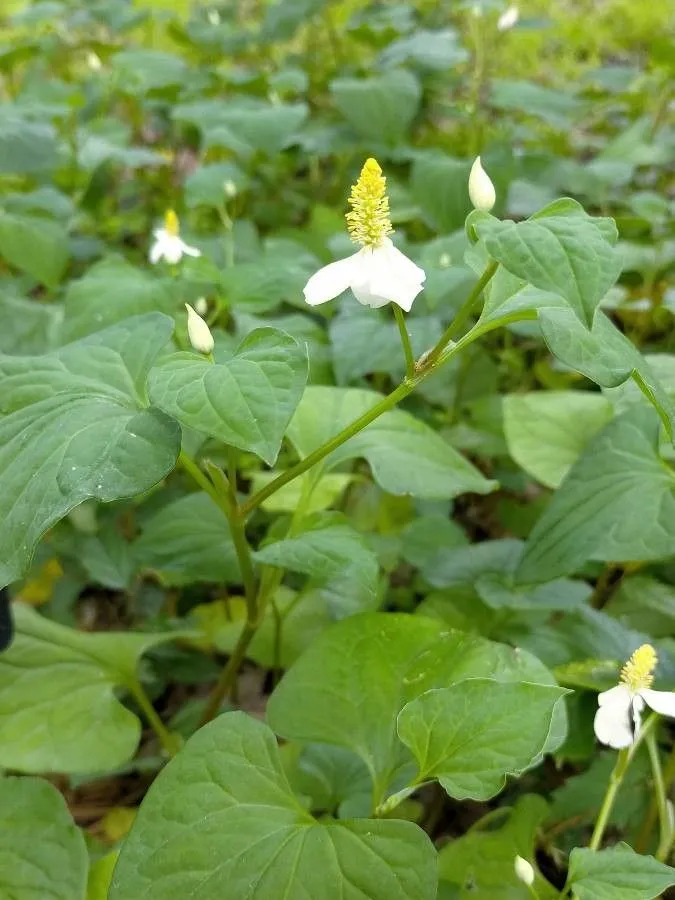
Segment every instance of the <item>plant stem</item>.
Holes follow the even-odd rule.
[[[415,359],[410,340],[409,332],[408,332],[403,311],[397,304],[392,303],[394,314],[399,331],[403,348],[406,366],[406,377],[411,379],[414,375],[415,369]]]
[[[164,724],[154,708],[141,683],[138,679],[133,679],[127,683],[128,690],[144,714],[149,724],[155,733],[161,745],[169,757],[174,757],[179,750],[181,745],[181,739],[169,731]]]
[[[589,845],[589,849],[598,850],[600,846],[614,803],[632,756],[631,748],[625,748],[619,751],[615,766],[610,776],[609,784],[598,815]]]
[[[230,506],[226,495],[221,494],[215,487],[211,480],[205,475],[194,460],[181,450],[178,461],[181,466],[204,492],[208,494],[215,504],[222,510],[229,519],[230,513]]]
[[[454,339],[469,318],[476,301],[497,270],[499,264],[496,260],[491,260],[468,296],[461,305],[449,326],[445,330],[438,342],[425,358],[426,365],[432,365],[436,363],[449,342]]]
[[[235,647],[226,664],[221,671],[219,678],[209,697],[198,726],[201,727],[209,722],[217,715],[224,700],[230,695],[241,665],[245,658],[248,648],[258,629],[258,624],[254,625],[246,621]]]
[[[641,852],[645,852],[650,836],[658,815],[657,797],[652,797],[652,799],[635,844],[636,851]],[[675,746],[671,751],[663,773],[664,789],[664,794],[666,798],[675,779]]]
[[[317,448],[294,466],[284,472],[242,504],[240,508],[242,517],[246,517],[261,503],[281,488],[311,468],[352,437],[357,434],[386,411],[391,409],[412,392],[423,376],[418,375],[413,379],[407,379],[398,386],[393,392],[385,397],[369,410],[333,437]]]
[[[475,326],[455,344],[448,346],[449,341],[469,315],[473,303],[494,274],[498,264],[491,262],[460,309],[453,323],[432,350],[422,356],[415,366],[415,372],[412,377],[408,377],[391,393],[353,422],[252,496],[239,507],[240,515],[243,520],[256,508],[270,496],[318,463],[352,437],[357,434],[383,414],[393,408],[413,391],[430,374],[479,337],[508,323],[533,317],[527,311],[515,313],[492,321],[482,326]]]
[[[644,740],[646,744],[650,759],[654,784],[655,798],[660,824],[660,839],[655,855],[658,860],[663,862],[667,859],[673,840],[673,823],[668,803],[667,790],[663,774],[655,732],[653,729]]]

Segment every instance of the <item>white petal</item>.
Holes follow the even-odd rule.
[[[360,302],[373,306],[382,306],[387,302],[394,302],[408,312],[415,298],[422,290],[425,273],[388,241],[385,245],[372,251],[369,256],[364,256],[364,264],[360,267],[363,280],[359,283],[352,282],[353,290]],[[367,295],[371,300],[365,300]]]
[[[171,264],[177,264],[183,256],[183,242],[178,236],[167,236],[164,240],[164,250],[163,254],[166,261]]]
[[[153,264],[157,264],[164,254],[164,248],[162,240],[156,240],[152,246],[150,250],[149,257],[149,261]]]
[[[199,249],[191,246],[180,240],[182,254],[188,255],[192,257],[199,257],[202,255]]]
[[[619,749],[630,746],[633,742],[634,737],[632,717],[633,710],[632,695],[625,685],[620,685],[598,695],[599,707],[594,718],[594,729],[597,739],[602,743],[615,749]]]
[[[311,306],[320,305],[337,297],[349,287],[355,259],[359,253],[330,264],[322,268],[311,277],[305,286],[304,291],[305,301]]]
[[[651,709],[659,714],[675,718],[675,692],[669,691],[658,691],[650,689],[642,689],[639,693],[646,703]]]

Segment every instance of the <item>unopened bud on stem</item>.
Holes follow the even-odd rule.
[[[185,304],[188,316],[188,334],[191,345],[197,352],[207,355],[211,354],[214,348],[214,339],[207,324],[201,317],[189,304]]]
[[[521,856],[517,855],[514,862],[514,868],[517,878],[527,886],[529,887],[533,885],[535,878],[535,873],[531,864]]]
[[[479,155],[475,160],[472,166],[469,177],[468,188],[470,199],[475,209],[485,212],[490,212],[496,201],[496,194],[494,186],[491,180],[483,168],[481,162]]]

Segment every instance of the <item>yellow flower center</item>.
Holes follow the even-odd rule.
[[[653,680],[653,672],[658,662],[658,657],[653,647],[649,644],[644,644],[635,651],[622,669],[620,682],[634,692],[651,687]]]
[[[345,216],[351,238],[354,242],[366,247],[375,248],[381,246],[384,240],[393,230],[390,219],[388,198],[386,194],[386,180],[376,159],[368,158],[365,163],[356,184],[352,186],[351,193],[348,202],[352,209]]]
[[[171,236],[176,238],[179,234],[179,221],[178,217],[173,209],[166,210],[164,221],[164,230]]]

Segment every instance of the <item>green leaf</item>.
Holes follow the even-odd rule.
[[[402,70],[392,70],[380,75],[376,75],[366,78],[338,78],[331,83],[330,90],[335,106],[357,133],[361,137],[381,143],[393,145],[404,140],[407,131],[419,108],[422,92],[418,79],[412,73]]]
[[[265,725],[239,712],[224,714],[197,733],[154,781],[121,851],[112,882],[109,900],[181,900],[188,895],[197,900],[239,900],[248,894],[262,900],[321,896],[322,900],[434,900],[437,884],[435,849],[425,834],[412,823],[395,821],[351,820],[316,822],[294,797],[282,768],[274,735]]]
[[[373,779],[375,797],[382,799],[394,772],[411,758],[397,738],[395,728],[396,718],[407,702],[434,688],[446,687],[467,678],[495,678],[501,681],[534,681],[544,684],[555,684],[551,675],[533,656],[471,635],[447,630],[441,622],[394,613],[367,613],[348,618],[332,626],[317,639],[286,674],[272,695],[267,708],[268,720],[276,732],[289,739],[327,743],[350,749],[363,759]],[[561,741],[565,730],[564,710],[550,742]]]
[[[539,321],[543,336],[551,352],[566,365],[570,366],[605,388],[617,387],[632,378],[645,396],[658,412],[671,439],[675,438],[675,406],[649,364],[627,337],[621,333],[601,311],[596,314],[591,331],[587,330],[568,309],[539,309]]]
[[[388,309],[389,316],[381,316],[374,310],[357,303],[342,302],[338,315],[331,322],[329,328],[335,374],[339,384],[345,384],[364,375],[376,372],[384,372],[403,377],[405,366],[399,330]],[[440,321],[434,317],[408,317],[406,324],[409,332],[413,351],[416,357],[435,344],[442,332]]]
[[[0,875],[0,895],[10,900],[84,900],[86,888],[89,859],[83,834],[75,825],[63,797],[55,787],[43,779],[33,778],[0,777],[0,807],[2,814],[0,825],[0,841],[2,860]]]
[[[490,217],[477,221],[475,227],[489,255],[500,262],[509,272],[540,290],[558,295],[566,302],[581,322],[590,328],[598,305],[615,282],[621,270],[621,262],[613,247],[617,237],[616,225],[612,219],[589,217],[580,205],[567,199],[555,203],[524,222],[503,221]]]
[[[25,299],[8,293],[0,296],[0,353],[15,354],[38,354],[52,348],[57,343],[56,338],[64,311],[60,305],[43,303],[38,301]]]
[[[605,612],[614,617],[630,628],[642,630],[655,637],[670,637],[675,631],[675,587],[645,575],[639,574],[622,578],[617,590],[612,594],[604,608]]]
[[[254,452],[271,466],[275,462],[288,424],[301,398],[307,377],[308,368],[306,351],[295,338],[271,328],[260,328],[250,333],[230,357],[220,353],[215,364],[198,354],[183,352],[164,358],[149,374],[149,396],[157,406],[175,417],[184,425],[241,449]]]
[[[646,407],[636,407],[610,423],[590,441],[582,455],[570,471],[536,525],[527,543],[516,574],[521,583],[544,581],[574,572],[588,559],[611,561],[656,559],[671,555],[675,536],[675,475],[660,458],[658,452],[659,423],[653,411]]]
[[[611,403],[599,394],[579,391],[542,391],[522,394],[507,395],[503,398],[504,430],[509,452],[514,460],[529,474],[548,487],[558,487],[570,468],[576,461],[590,439],[612,418],[613,412]]]
[[[131,316],[157,311],[171,314],[179,305],[178,299],[174,296],[165,282],[119,258],[103,259],[90,268],[83,277],[69,283],[65,297],[65,320],[62,327],[61,336],[63,341],[73,341],[122,321]]]
[[[419,765],[418,784],[436,777],[448,794],[456,799],[486,800],[500,792],[505,784],[507,775],[519,775],[537,761],[547,742],[555,705],[565,693],[564,689],[553,686],[527,683],[502,683],[489,679],[477,678],[458,682],[450,687],[428,691],[404,706],[398,716],[397,729],[400,738],[413,753]]]
[[[496,483],[485,478],[434,430],[404,411],[394,410],[385,413],[365,429],[329,455],[322,464],[324,470],[357,457],[364,457],[370,464],[375,481],[385,490],[395,494],[408,494],[429,499],[453,497],[466,492],[488,493],[495,489]],[[372,391],[318,386],[310,386],[306,390],[288,429],[288,437],[303,458],[379,402],[382,396]]]
[[[472,208],[468,193],[468,179],[472,161],[458,159],[436,152],[418,155],[413,164],[411,176],[411,187],[412,195],[423,211],[424,217],[430,226],[442,233],[450,233],[463,227],[466,217]]]
[[[53,126],[46,122],[34,122],[24,118],[13,109],[5,109],[0,115],[0,174],[22,174],[44,172],[54,169],[58,163],[58,154],[57,135]]]
[[[38,539],[54,523],[87,498],[109,501],[142,493],[162,479],[173,468],[180,448],[180,430],[176,422],[158,409],[146,406],[142,398],[146,374],[155,355],[172,334],[173,322],[159,313],[131,319],[41,357],[0,357],[4,391],[0,406],[3,416],[0,420],[0,517],[4,523],[0,537],[0,585],[16,580],[26,569]]]
[[[541,796],[528,794],[519,798],[513,808],[505,807],[489,813],[477,822],[464,834],[443,846],[439,853],[439,876],[442,883],[446,881],[461,888],[460,897],[475,900],[531,900],[532,895],[527,887],[518,879],[513,868],[516,854],[534,863],[536,835],[546,817],[547,803]],[[536,877],[534,887],[540,900],[554,900],[559,894],[535,869]]]
[[[149,516],[140,520],[141,534],[134,544],[134,553],[140,566],[154,570],[166,584],[183,585],[198,582],[232,583],[239,580],[239,569],[228,522],[224,514],[205,493],[197,492],[165,502]]]
[[[222,210],[224,199],[224,186],[227,182],[231,182],[239,192],[246,186],[246,177],[240,167],[230,162],[202,164],[188,176],[185,182],[185,201],[189,207],[204,206]]]
[[[205,100],[179,105],[173,111],[173,117],[179,121],[191,123],[201,131],[206,149],[214,147],[224,147],[243,157],[248,157],[257,151],[269,156],[281,151],[302,126],[308,115],[308,106],[303,103],[272,103],[250,98],[241,98],[237,100]]]
[[[50,288],[56,288],[66,270],[69,259],[69,249],[67,235],[62,226],[51,220],[25,214],[19,215],[0,212],[0,255],[9,263]]]
[[[389,44],[380,55],[380,61],[383,66],[396,66],[408,63],[413,63],[421,68],[433,71],[443,71],[466,62],[469,52],[459,43],[459,34],[453,29],[447,28],[435,31],[420,29]]]
[[[283,568],[310,576],[313,583],[323,585],[329,605],[337,617],[374,608],[378,605],[377,583],[378,575],[378,565],[376,557],[359,534],[347,524],[334,523],[334,517],[322,518],[314,522],[308,520],[302,533],[264,546],[254,556],[259,562]]]
[[[610,849],[599,851],[576,847],[571,854],[567,885],[582,900],[650,900],[659,896],[668,888],[675,884],[675,870],[651,857],[637,854],[627,844],[620,844]]]
[[[108,771],[128,761],[135,752],[141,733],[141,722],[116,697],[117,689],[135,684],[137,663],[144,651],[155,645],[172,639],[177,633],[138,634],[109,632],[98,634],[82,633],[50,621],[22,603],[13,606],[16,626],[15,642],[0,656],[0,727],[4,736],[0,748],[0,766],[24,772],[55,772],[79,774]]]
[[[128,49],[116,53],[111,61],[114,73],[122,90],[129,94],[135,94],[182,85],[188,71],[185,61],[176,55],[157,50],[145,49]]]
[[[501,110],[514,110],[521,111],[528,115],[537,117],[555,127],[566,128],[583,114],[587,104],[569,92],[548,88],[530,81],[497,79],[492,83],[491,104]]]

